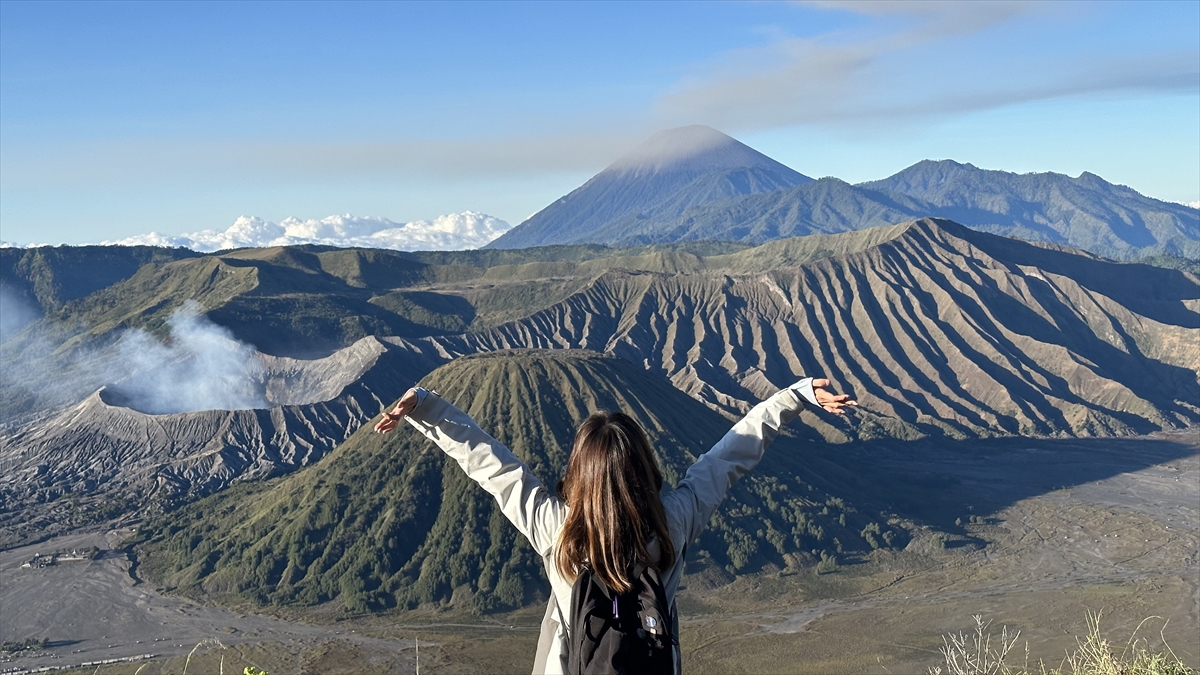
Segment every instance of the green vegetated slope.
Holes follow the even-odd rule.
[[[466,478],[458,466],[412,428],[405,427],[383,436],[365,427],[318,464],[268,484],[237,486],[143,525],[139,530],[141,567],[154,582],[183,593],[229,603],[308,606],[337,600],[352,612],[435,603],[484,610],[517,607],[543,599],[542,562],[495,507],[492,498]],[[620,409],[645,426],[669,484],[676,484],[697,455],[706,450],[730,428],[730,422],[673,388],[668,381],[616,357],[578,351],[525,351],[458,358],[430,374],[422,383],[443,393],[516,453],[547,486],[555,485],[567,458],[576,425],[594,409]],[[760,467],[736,486],[688,558],[720,575],[813,562],[819,556],[846,558],[879,547],[904,544],[902,531],[889,527],[879,514],[851,504],[846,494],[863,492],[855,477],[823,457],[819,445],[796,437],[779,437]]]
[[[973,231],[946,221],[927,219],[900,226],[822,238],[806,237],[705,260],[706,273],[685,275],[622,271],[606,273],[582,291],[549,308],[488,331],[431,339],[453,355],[514,347],[584,348],[613,353],[665,375],[682,391],[732,413],[804,374],[827,374],[863,402],[863,423],[852,429],[820,428],[827,439],[939,436],[958,438],[999,435],[1125,435],[1185,427],[1200,421],[1200,287],[1195,276],[1178,271],[1109,262],[1074,250],[1042,246]]]
[[[4,288],[37,308],[39,314],[57,309],[67,302],[81,298],[131,276],[144,265],[151,263],[163,263],[179,259],[198,257],[203,255],[186,249],[172,249],[144,246],[113,246],[47,247],[26,249],[12,248],[0,248],[0,275]]]

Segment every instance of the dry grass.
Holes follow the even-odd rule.
[[[1152,648],[1148,639],[1137,635],[1148,622],[1162,618],[1155,616],[1144,619],[1123,646],[1103,636],[1100,629],[1101,613],[1089,611],[1086,616],[1088,631],[1083,638],[1076,638],[1077,646],[1056,668],[1040,660],[1036,670],[1031,670],[1028,662],[1029,646],[1026,642],[1024,663],[1018,667],[1007,663],[1019,637],[1019,632],[1010,635],[1007,627],[1002,627],[999,637],[988,631],[990,623],[975,615],[976,628],[972,634],[958,633],[943,636],[942,654],[945,664],[929,668],[930,675],[1062,675],[1191,675],[1195,673],[1171,649],[1163,635],[1167,622],[1160,628],[1161,648]]]

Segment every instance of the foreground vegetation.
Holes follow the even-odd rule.
[[[990,623],[978,615],[973,617],[977,626],[972,634],[958,633],[943,636],[944,645],[941,651],[945,664],[929,668],[931,675],[1029,675],[1036,672],[1042,675],[1188,675],[1195,673],[1171,650],[1164,637],[1160,648],[1152,647],[1149,639],[1137,635],[1143,626],[1159,617],[1147,617],[1123,644],[1115,643],[1102,635],[1100,628],[1101,613],[1087,612],[1087,634],[1082,638],[1076,638],[1078,646],[1055,667],[1040,660],[1035,669],[1030,667],[1028,655],[1029,648],[1026,642],[1024,663],[1018,666],[1009,663],[1019,638],[1020,632],[1010,634],[1006,625],[998,636],[989,631]]]

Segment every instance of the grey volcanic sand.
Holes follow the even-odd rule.
[[[130,574],[130,561],[122,551],[109,549],[112,542],[128,532],[74,534],[38,544],[0,552],[0,640],[18,641],[33,637],[46,638],[50,644],[46,651],[0,662],[0,673],[15,668],[61,667],[108,659],[150,654],[158,657],[185,656],[203,640],[215,638],[227,646],[248,642],[314,643],[320,639],[332,637],[395,653],[412,648],[413,643],[349,635],[350,629],[343,627],[306,625],[196,605],[177,598],[159,595],[150,584],[136,581]],[[20,566],[36,552],[48,553],[57,549],[96,546],[103,550],[96,560],[25,570]]]
[[[922,672],[939,663],[937,636],[972,629],[970,616],[978,614],[991,621],[1021,630],[1021,646],[1028,638],[1035,659],[1048,658],[1055,666],[1083,631],[1085,610],[1104,612],[1103,632],[1123,645],[1144,617],[1162,617],[1140,636],[1158,645],[1163,618],[1169,620],[1165,636],[1172,650],[1192,668],[1200,664],[1200,464],[1200,439],[1194,431],[1160,438],[1067,440],[1017,440],[1001,453],[980,442],[976,452],[883,452],[874,454],[880,471],[902,481],[905,474],[931,472],[960,479],[960,488],[971,495],[987,524],[968,524],[963,535],[948,535],[945,551],[930,550],[931,533],[917,534],[909,548],[918,555],[890,557],[895,572],[870,591],[842,598],[792,602],[784,595],[770,609],[688,616],[688,591],[680,594],[684,629],[705,637],[685,657],[715,670],[742,666],[734,655],[745,657],[786,644],[797,663],[838,663],[845,669],[868,668],[877,673],[881,662],[892,673]],[[775,673],[778,665],[768,659],[745,666]],[[797,667],[794,672],[819,672],[820,666]],[[1075,485],[1083,474],[1098,477]],[[860,663],[840,659],[866,655]],[[836,642],[841,633],[851,642]]]

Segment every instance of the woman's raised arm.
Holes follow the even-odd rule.
[[[664,497],[664,503],[669,499],[690,500],[691,504],[684,504],[678,509],[667,508],[684,519],[681,529],[689,542],[699,535],[731,486],[742,476],[756,466],[780,429],[797,416],[806,403],[835,414],[844,414],[844,407],[858,405],[849,395],[836,395],[826,390],[830,383],[827,379],[804,378],[793,385],[778,392],[754,407],[711,449],[700,457],[688,470],[678,489]]]
[[[437,445],[441,450],[454,459],[469,477],[494,496],[502,512],[531,543],[540,556],[548,555],[553,548],[555,537],[565,518],[566,510],[561,501],[549,491],[509,449],[482,430],[467,414],[443,399],[435,392],[415,387],[409,390],[392,411],[375,425],[376,432],[386,433],[394,429],[402,417]]]

